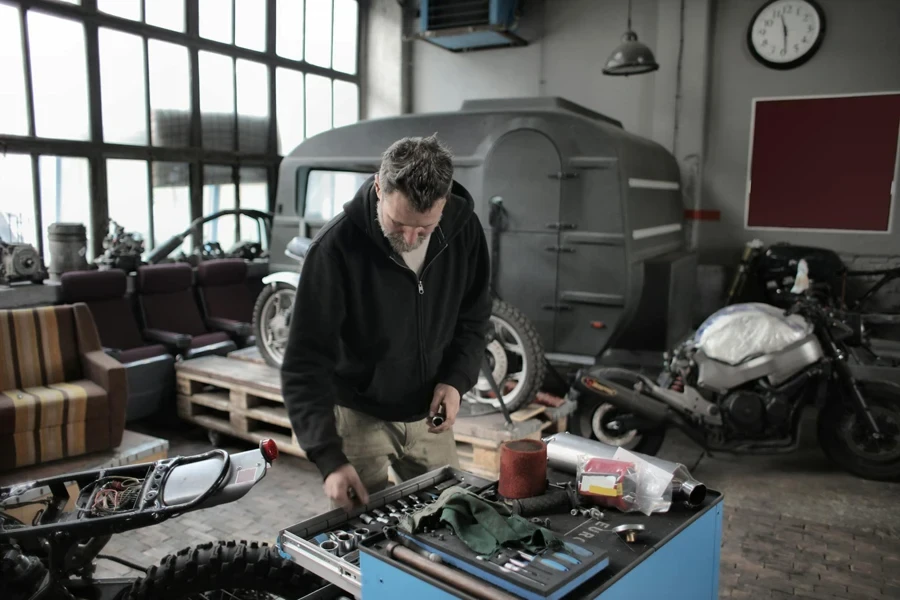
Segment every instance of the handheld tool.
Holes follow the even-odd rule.
[[[432,416],[430,420],[432,427],[439,427],[445,422],[444,409],[443,405],[441,405],[437,413]]]
[[[362,513],[359,517],[364,523],[369,524],[374,523],[375,519],[369,515],[365,513]]]
[[[524,570],[516,566],[509,562],[499,568],[514,574],[536,585],[545,586],[546,584],[524,574],[523,575]]]
[[[541,564],[545,565],[558,571],[565,572],[569,570],[567,567],[553,560],[535,556],[521,551],[519,551],[518,554],[527,560],[531,562],[537,561]]]

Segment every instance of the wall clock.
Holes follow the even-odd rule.
[[[805,63],[817,52],[824,38],[826,22],[824,12],[814,0],[769,0],[755,14],[748,28],[747,39],[749,50],[757,61],[770,68],[784,70],[797,67]]]

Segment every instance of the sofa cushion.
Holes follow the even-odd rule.
[[[4,469],[40,463],[108,448],[110,440],[110,428],[108,398],[106,392],[96,384],[87,380],[77,380],[72,382],[0,391],[0,468]]]
[[[27,388],[80,379],[82,375],[74,313],[71,306],[64,305],[0,311],[0,390]]]

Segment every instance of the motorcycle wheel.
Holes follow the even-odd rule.
[[[323,585],[322,580],[291,561],[281,557],[277,551],[264,543],[228,541],[215,543],[211,542],[188,548],[163,558],[158,566],[154,566],[133,584],[124,600],[185,600],[189,598],[220,599],[268,599],[281,598],[288,600],[301,598]]]
[[[291,285],[281,282],[267,285],[258,296],[253,310],[253,331],[260,354],[267,364],[279,369],[282,363],[291,320],[296,289]]]
[[[879,441],[869,439],[867,426],[861,422],[853,409],[846,403],[839,400],[829,401],[819,414],[817,426],[819,443],[827,457],[848,472],[865,479],[884,481],[900,480],[900,404],[896,400],[896,393],[888,386],[859,383],[860,387],[879,428],[886,438]]]
[[[492,304],[491,323],[494,328],[494,338],[485,349],[486,355],[492,370],[492,375],[502,394],[503,401],[509,411],[514,411],[531,402],[542,386],[545,374],[544,350],[539,334],[529,319],[519,310],[506,302],[495,299]],[[477,404],[486,404],[498,409],[501,405],[492,390],[489,382],[483,374],[479,373],[478,379],[474,387],[462,397],[462,401]]]
[[[666,426],[645,430],[632,429],[627,431],[616,431],[608,427],[619,415],[619,409],[614,405],[587,395],[582,395],[578,400],[578,407],[570,422],[570,432],[585,438],[599,441],[608,445],[622,447],[628,450],[653,456],[659,451],[665,438]],[[640,379],[637,375],[624,369],[610,368],[604,372],[604,376],[625,387],[632,388]]]

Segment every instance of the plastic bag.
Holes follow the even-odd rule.
[[[615,460],[634,463],[637,475],[637,483],[633,505],[636,510],[646,515],[658,512],[667,512],[672,503],[673,485],[672,487],[673,474],[649,462],[638,455],[623,448],[618,448],[614,456]]]
[[[770,305],[759,303],[744,303],[726,307],[711,315],[698,329],[694,337],[694,345],[712,359],[731,364],[738,364],[747,358],[779,351],[811,334],[812,330],[811,324],[799,315],[786,316],[783,310]]]
[[[576,484],[578,493],[598,505],[618,509],[624,512],[632,512],[637,510],[635,504],[638,478],[635,463],[582,455],[579,460],[577,471]]]

